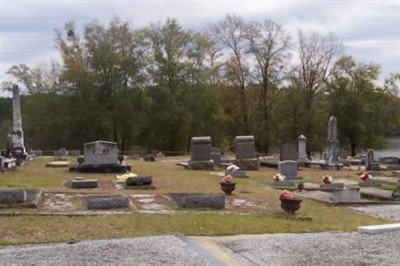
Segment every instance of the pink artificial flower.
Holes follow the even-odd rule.
[[[279,198],[282,199],[289,199],[293,198],[293,194],[289,191],[285,189],[281,191]]]
[[[329,176],[330,175],[326,175],[322,177],[322,182],[325,184],[331,184],[333,181],[333,177]]]
[[[372,176],[366,171],[365,171],[360,175],[361,176],[359,177],[365,181],[369,180]]]
[[[222,178],[221,182],[226,183],[232,183],[233,181],[233,177],[230,175],[226,175]]]

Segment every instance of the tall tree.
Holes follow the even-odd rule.
[[[216,24],[210,31],[211,35],[222,52],[226,54],[226,61],[224,67],[223,74],[225,83],[239,91],[240,99],[240,122],[240,127],[242,132],[237,132],[243,134],[248,134],[250,130],[248,115],[248,109],[246,97],[246,88],[250,80],[250,76],[249,65],[247,61],[246,54],[248,47],[247,37],[248,31],[248,27],[242,19],[234,15],[227,15],[225,19]]]
[[[270,109],[274,101],[274,97],[278,87],[284,77],[284,71],[289,64],[291,43],[290,35],[284,30],[282,26],[270,20],[265,20],[264,23],[254,23],[250,25],[247,36],[249,43],[249,52],[255,59],[254,77],[258,84],[259,92],[257,96],[258,100],[254,124],[258,126],[254,130],[261,145],[267,153],[271,142],[271,113]]]
[[[367,148],[376,148],[382,146],[382,138],[384,134],[384,121],[387,121],[388,117],[384,103],[386,100],[385,93],[374,85],[374,81],[377,80],[380,69],[378,65],[358,63],[350,56],[343,56],[336,61],[333,68],[328,88],[331,114],[335,115],[338,120],[338,130],[341,144],[349,146],[352,156],[356,155],[358,151]]]
[[[315,116],[318,111],[316,104],[316,95],[323,89],[328,77],[332,60],[340,47],[340,43],[336,37],[332,34],[326,35],[322,35],[315,32],[304,33],[303,31],[299,30],[298,35],[298,54],[300,63],[296,66],[294,68],[291,75],[291,80],[293,84],[298,90],[299,94],[302,98],[302,113],[300,119],[302,120],[301,127],[302,134],[306,136],[310,145],[307,146],[309,154],[312,149],[316,150],[320,144],[316,142],[314,138],[316,129],[321,126]]]
[[[79,107],[74,109],[75,113],[75,127],[72,133],[80,143],[100,138],[112,139],[118,143],[123,151],[126,147],[126,141],[132,140],[136,116],[131,115],[135,110],[131,103],[143,87],[143,67],[145,63],[142,58],[141,44],[130,24],[116,18],[110,22],[107,28],[95,21],[85,26],[83,40],[79,36],[72,22],[66,24],[65,28],[66,38],[58,31],[56,41],[63,58],[65,68],[62,74],[62,80],[66,85],[65,95],[71,95],[71,100]]]
[[[147,68],[150,78],[146,94],[149,98],[147,109],[149,119],[146,121],[144,131],[140,134],[148,145],[171,151],[181,150],[187,147],[188,139],[194,134],[205,134],[210,133],[214,106],[211,96],[207,89],[207,68],[203,63],[212,56],[208,53],[213,51],[212,45],[206,36],[184,30],[175,19],[169,19],[163,24],[154,24],[150,27],[143,30],[143,38],[149,47],[148,54],[150,62]]]

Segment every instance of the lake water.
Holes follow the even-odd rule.
[[[400,157],[400,137],[394,137],[392,138],[388,138],[387,141],[387,145],[384,149],[380,150],[374,150],[374,157],[377,158],[389,156],[393,156]]]

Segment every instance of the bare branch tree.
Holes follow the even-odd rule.
[[[246,63],[247,38],[246,40],[247,32],[247,26],[242,19],[234,15],[227,15],[225,19],[221,21],[211,29],[211,35],[220,50],[227,53],[227,60],[225,66],[225,74],[224,76],[227,83],[240,89],[240,110],[245,133],[248,133],[249,129],[247,105],[245,90],[250,78],[249,72],[249,68]]]

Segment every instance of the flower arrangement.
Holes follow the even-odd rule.
[[[227,171],[234,172],[240,170],[240,169],[237,165],[233,164],[229,165],[226,169]]]
[[[333,181],[333,177],[329,175],[324,175],[322,178],[322,182],[325,184],[331,184]]]
[[[273,180],[276,181],[284,181],[286,178],[286,176],[279,173],[277,173],[277,174],[273,176]]]
[[[221,182],[222,183],[229,184],[233,183],[233,177],[230,175],[226,175],[222,177]]]
[[[279,198],[282,199],[292,199],[293,197],[293,196],[292,192],[289,191],[285,189],[281,191]]]
[[[118,183],[122,183],[126,182],[126,180],[130,177],[138,177],[138,175],[134,173],[128,171],[124,174],[118,175],[116,175],[116,182]]]
[[[360,175],[360,179],[365,180],[363,181],[367,181],[373,177],[366,171],[365,171]]]

